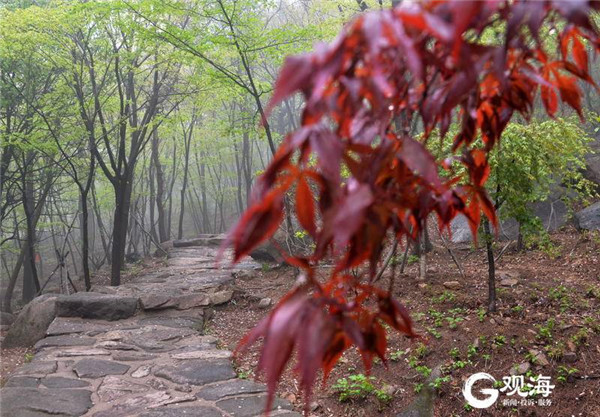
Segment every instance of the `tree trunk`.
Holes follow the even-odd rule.
[[[165,181],[162,167],[160,163],[159,154],[159,142],[157,129],[155,129],[152,136],[152,157],[156,175],[156,196],[157,218],[157,223],[159,236],[159,242],[164,242],[170,239],[167,232],[164,202]]]
[[[112,257],[111,274],[111,285],[116,286],[120,285],[121,271],[124,266],[125,251],[127,240],[127,234],[129,218],[129,211],[132,187],[131,182],[131,175],[125,175],[123,179],[117,179],[114,184],[115,196],[115,204],[113,228]]]
[[[182,186],[180,194],[181,201],[181,205],[178,228],[178,239],[183,239],[183,225],[185,210],[185,202],[186,192],[188,181],[189,159],[191,142],[195,120],[194,120],[196,116],[192,115],[191,125],[188,132],[184,129],[185,150],[184,166],[183,179]]]
[[[487,251],[488,269],[488,312],[494,312],[497,310],[496,303],[495,270],[495,259],[494,259],[492,235],[490,229],[489,219],[488,221],[487,217],[484,221],[484,227],[486,246]]]
[[[86,291],[90,291],[91,287],[90,271],[89,262],[89,212],[87,198],[87,192],[85,193],[81,193],[80,197],[81,207],[80,222],[81,220],[82,246],[82,263],[83,275]]]
[[[25,179],[23,198],[23,206],[26,219],[27,230],[25,247],[26,249],[24,260],[23,285],[22,294],[22,302],[27,303],[33,299],[40,288],[35,261],[35,230],[36,228],[34,218],[34,198],[33,181],[29,178]],[[30,174],[26,173],[25,176],[30,177]]]

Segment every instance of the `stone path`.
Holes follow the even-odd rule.
[[[232,296],[231,286],[237,274],[247,274],[261,266],[251,261],[237,265],[235,269],[217,268],[214,263],[219,241],[219,237],[174,243],[177,247],[170,249],[166,266],[136,279],[120,287],[95,287],[92,292],[59,297],[56,302],[57,316],[48,329],[45,337],[36,344],[36,354],[32,361],[17,370],[0,392],[1,417],[93,416],[98,417],[140,416],[147,417],[223,417],[228,416],[243,417],[258,416],[263,412],[266,395],[264,385],[248,380],[237,379],[231,360],[231,352],[219,349],[218,339],[202,334],[208,306],[229,302]],[[271,415],[288,417],[299,416],[287,401],[276,399]],[[226,255],[223,265],[229,265]]]

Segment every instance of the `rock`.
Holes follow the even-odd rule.
[[[110,351],[104,349],[90,348],[71,348],[67,349],[60,350],[56,353],[55,353],[57,357],[66,357],[87,356],[110,356]]]
[[[575,223],[577,228],[581,230],[600,230],[600,202],[596,202],[596,203],[589,206],[584,209],[577,212],[574,217]]]
[[[444,287],[450,289],[458,289],[462,286],[461,285],[459,281],[447,281],[443,283],[443,285]]]
[[[78,379],[55,376],[53,377],[47,376],[41,380],[41,384],[48,388],[78,388],[85,387],[90,385],[88,381]]]
[[[311,412],[313,412],[319,409],[321,406],[318,402],[314,401],[309,404],[309,408]]]
[[[94,359],[83,359],[76,363],[73,369],[79,378],[98,378],[110,375],[124,375],[130,368],[130,366],[113,361]]]
[[[130,252],[132,253],[128,253],[125,255],[125,259],[126,263],[136,263],[140,262],[143,258],[139,253],[135,252]]]
[[[125,397],[121,399],[112,407],[96,413],[92,417],[121,417],[138,416],[140,412],[146,411],[154,408],[164,406],[174,399],[166,391],[150,391],[147,395],[136,395],[129,397]]]
[[[433,417],[435,399],[437,395],[436,389],[429,385],[442,375],[441,370],[441,366],[436,366],[431,373],[425,382],[421,391],[411,405],[401,412],[395,415],[398,417]]]
[[[566,341],[567,347],[571,352],[576,352],[577,350],[577,348],[574,342],[570,340]]]
[[[0,325],[11,325],[14,321],[14,315],[6,312],[0,311]]]
[[[514,286],[518,284],[518,280],[517,279],[507,278],[505,279],[500,280],[500,285],[506,287],[510,287]]]
[[[264,309],[269,307],[272,303],[272,302],[271,298],[266,297],[268,298],[263,298],[259,301],[258,306],[259,308]]]
[[[511,375],[522,375],[526,373],[530,368],[531,366],[529,362],[524,362],[515,367],[510,371]]]
[[[576,353],[574,352],[568,352],[563,355],[563,359],[565,362],[572,363],[576,362],[578,359],[578,357]]]
[[[186,310],[188,309],[207,306],[211,304],[210,296],[206,294],[187,294],[189,295],[178,296],[174,301],[175,305],[178,310]]]
[[[27,387],[34,388],[38,387],[40,382],[40,378],[28,376],[13,376],[6,381],[4,387]]]
[[[111,376],[107,376],[103,380],[97,391],[98,396],[102,402],[111,403],[117,399],[127,395],[143,393],[147,392],[149,388],[147,385],[136,383],[121,377]]]
[[[235,373],[229,360],[188,360],[176,365],[163,367],[155,371],[155,375],[179,384],[202,385],[210,383],[229,379],[234,377]]]
[[[245,270],[243,270],[235,272],[235,278],[244,281],[248,281],[253,279],[257,276],[257,272],[249,269]]]
[[[131,375],[134,378],[143,378],[149,375],[151,371],[152,367],[149,365],[142,365],[134,371]]]
[[[500,285],[504,286],[508,286],[508,287],[516,285],[521,277],[520,273],[516,271],[497,270],[495,274],[496,279],[500,282]]]
[[[271,241],[267,241],[255,249],[250,253],[250,257],[255,260],[259,262],[264,262],[281,264],[285,262],[285,261],[279,250],[277,248]]]
[[[76,389],[71,390],[59,389],[16,388],[15,388],[5,388],[1,390],[2,396],[2,416],[45,417],[49,415],[62,416],[80,416],[86,413],[88,409],[92,407],[91,395],[91,391]]]
[[[161,407],[143,413],[138,417],[223,417],[222,413],[216,409],[208,406],[187,406],[183,407]]]
[[[36,343],[35,346],[36,349],[40,349],[50,347],[56,347],[61,346],[65,347],[70,346],[88,346],[92,345],[97,341],[94,338],[85,336],[73,335],[68,335],[64,336],[50,336],[43,339]]]
[[[134,361],[144,361],[154,359],[158,356],[153,354],[138,352],[131,352],[127,351],[125,352],[115,352],[112,356],[115,361],[121,361],[125,362]]]
[[[266,400],[266,394],[263,394],[246,397],[234,397],[221,400],[216,403],[216,406],[235,417],[251,417],[262,414],[265,410]],[[293,406],[288,402],[275,397],[271,410],[284,409],[291,410]]]
[[[61,296],[56,300],[57,312],[57,316],[62,317],[77,317],[93,319],[114,320],[119,320],[128,318],[134,315],[137,307],[137,298],[103,294],[88,292],[80,292],[70,295],[65,295]]]
[[[227,359],[232,357],[232,352],[225,350],[200,350],[196,351],[190,351],[179,353],[173,353],[169,356],[174,359]]]
[[[112,322],[104,322],[99,320],[91,321],[79,318],[63,317],[56,317],[49,326],[46,334],[49,336],[56,336],[68,334],[84,333],[89,334],[99,333],[113,330],[120,325]]]
[[[172,295],[151,293],[149,294],[145,294],[140,297],[140,305],[142,309],[147,310],[155,310],[173,307],[172,299]]]
[[[2,346],[6,348],[15,347],[27,347],[32,346],[37,342],[45,337],[46,331],[56,316],[56,306],[55,304],[57,296],[53,294],[45,294],[35,298],[22,309],[8,331],[3,341]]]
[[[550,364],[547,358],[544,353],[538,351],[530,348],[529,353],[532,355],[533,359],[535,365],[546,366],[550,365]]]
[[[260,384],[253,381],[241,379],[235,379],[229,381],[221,382],[204,387],[195,394],[199,398],[210,401],[219,400],[226,397],[248,394],[261,393],[266,391],[266,388],[264,384]]]
[[[424,289],[428,287],[428,284],[421,282],[422,283],[418,283],[418,287],[421,289]]]
[[[224,243],[226,239],[226,235],[222,234],[204,234],[195,239],[173,240],[172,244],[174,248],[180,248],[200,246],[219,247]]]
[[[34,361],[26,364],[17,369],[13,375],[44,375],[56,372],[57,368],[57,364],[56,361]]]
[[[394,385],[387,385],[386,383],[382,389],[383,392],[391,397],[393,397],[397,391],[398,389],[398,387]]]
[[[233,296],[233,291],[229,290],[225,290],[210,294],[210,301],[211,305],[218,305],[226,303],[230,301]]]

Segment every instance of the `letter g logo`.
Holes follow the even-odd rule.
[[[482,372],[471,375],[465,382],[462,392],[468,404],[475,408],[482,409],[489,407],[495,403],[499,395],[498,389],[486,388],[479,390],[483,394],[487,394],[487,398],[480,400],[474,397],[472,392],[472,388],[475,383],[480,380],[488,380],[494,382],[496,381],[494,377],[487,373]]]

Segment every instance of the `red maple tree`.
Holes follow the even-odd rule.
[[[393,9],[361,14],[330,45],[322,45],[309,54],[287,58],[277,81],[270,108],[292,93],[301,92],[305,99],[300,128],[286,137],[269,165],[254,187],[252,204],[229,234],[229,243],[234,249],[236,262],[274,234],[282,220],[285,194],[295,192],[295,210],[299,223],[314,240],[316,248],[310,257],[288,256],[287,262],[304,270],[300,281],[240,343],[241,350],[263,337],[263,346],[258,368],[265,373],[269,391],[269,409],[278,380],[296,348],[300,383],[308,402],[319,368],[326,376],[346,349],[354,345],[359,349],[368,372],[374,355],[385,362],[386,332],[383,323],[409,336],[416,336],[407,310],[391,296],[392,280],[387,288],[379,288],[374,281],[383,249],[393,239],[416,238],[433,212],[443,230],[459,212],[466,216],[475,235],[483,212],[495,225],[495,210],[483,187],[490,172],[487,157],[516,111],[528,120],[539,87],[546,112],[553,117],[560,99],[581,114],[579,81],[597,87],[588,72],[588,49],[600,50],[600,35],[590,18],[591,9],[600,10],[600,1],[416,1]],[[444,138],[451,123],[458,123],[461,131],[452,139],[454,155],[450,160],[436,161],[424,144],[436,127]],[[319,282],[313,273],[323,259],[333,259],[336,264],[326,282]],[[466,178],[460,177],[451,167],[458,160],[466,167]],[[368,274],[356,277],[349,269],[368,264]],[[547,51],[548,32],[558,46],[557,51]],[[415,122],[423,132],[419,139],[410,135]],[[496,34],[492,43],[481,41],[488,30]],[[446,170],[447,175],[439,176],[439,169]]]

